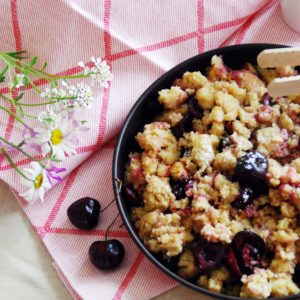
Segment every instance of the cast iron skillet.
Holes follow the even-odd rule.
[[[113,187],[119,211],[126,227],[134,241],[147,257],[153,263],[162,271],[180,283],[201,293],[220,299],[236,300],[245,299],[212,292],[182,278],[165,265],[161,259],[156,255],[150,252],[139,238],[133,223],[130,218],[130,210],[123,198],[121,193],[118,192],[119,186],[117,179],[124,180],[125,167],[129,153],[140,150],[135,140],[135,135],[142,130],[145,124],[151,122],[158,113],[162,111],[162,106],[157,102],[158,91],[164,88],[169,88],[174,80],[182,75],[186,71],[200,71],[205,74],[205,68],[210,65],[210,62],[213,55],[222,55],[226,65],[233,69],[241,69],[246,61],[256,65],[256,58],[259,52],[264,49],[271,48],[286,47],[281,45],[265,44],[244,44],[215,49],[193,57],[179,64],[163,75],[158,79],[142,94],[129,113],[123,125],[116,145],[114,154],[112,175],[113,179]],[[277,298],[271,298],[278,300],[286,300],[299,299],[299,295]]]

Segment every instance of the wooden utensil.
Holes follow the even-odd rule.
[[[300,66],[300,48],[279,48],[277,49],[268,49],[263,51],[258,55],[257,59],[258,65],[262,68],[267,68],[285,66]],[[277,78],[271,81],[268,85],[268,89],[270,96],[275,97],[294,95],[300,95],[300,75],[288,77],[281,78]]]

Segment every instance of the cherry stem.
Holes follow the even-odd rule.
[[[101,210],[100,209],[100,213],[104,211],[112,205],[116,200],[117,199],[113,199],[106,207]]]
[[[111,223],[106,230],[105,235],[105,241],[107,241],[108,233],[110,229],[113,225],[119,216],[119,212],[117,215]]]

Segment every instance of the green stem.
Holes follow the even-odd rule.
[[[40,94],[41,92],[41,91],[33,82],[27,75],[25,75],[28,81],[32,87],[36,92]]]
[[[39,118],[36,116],[34,116],[30,114],[28,114],[24,112],[22,112],[23,115],[30,118],[35,119]]]
[[[40,77],[49,81],[60,79],[69,78],[67,79],[84,78],[89,77],[89,75],[88,74],[84,74],[66,75],[54,75],[35,68],[34,67],[29,65],[2,52],[0,52],[0,57],[9,65],[11,65],[16,68],[23,73],[29,73],[37,77]]]
[[[52,104],[59,102],[59,100],[57,101],[51,101],[39,103],[25,103],[19,102],[18,105],[23,106],[39,106],[43,105]]]
[[[4,100],[12,104],[13,104],[11,99],[8,98],[2,94],[0,94],[0,97]]]
[[[30,130],[31,128],[27,126],[27,124],[20,118],[14,113],[10,110],[0,105],[0,109],[1,109],[5,111],[9,114],[11,115],[23,125],[26,127],[28,127]]]
[[[26,179],[30,181],[34,182],[34,181],[27,177],[17,166],[13,161],[10,156],[3,147],[1,148],[0,148],[4,155],[8,161],[16,171],[17,173]]]
[[[40,162],[42,161],[38,159],[37,159],[34,157],[30,155],[22,149],[16,145],[8,141],[0,136],[0,140],[21,152],[23,154],[27,157],[33,160],[34,161],[39,162],[43,168],[46,168],[46,166]]]

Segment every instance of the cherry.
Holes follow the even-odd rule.
[[[86,230],[90,230],[94,228],[98,225],[100,211],[101,207],[100,203],[96,200],[87,196],[76,201],[72,204],[70,206],[67,211],[67,214],[69,219],[73,225],[81,229]]]
[[[231,247],[230,246],[227,250],[225,257],[225,260],[226,264],[231,271],[234,276],[238,278],[242,277],[242,273],[239,266],[237,261],[236,256]]]
[[[128,204],[131,206],[139,206],[141,205],[141,201],[138,194],[134,189],[133,187],[128,185],[123,190],[123,192]]]
[[[249,231],[239,231],[234,237],[231,244],[232,249],[231,260],[234,255],[239,268],[243,274],[249,275],[253,273],[255,267],[260,267],[265,250],[265,244],[262,238],[253,232]],[[231,268],[234,269],[236,273],[236,267],[234,266]]]
[[[251,187],[241,187],[238,195],[235,200],[231,203],[231,206],[237,209],[245,209],[248,205],[252,203],[254,199],[254,193]]]
[[[176,200],[180,200],[184,198],[185,198],[185,192],[184,185],[180,182],[171,182],[170,185],[171,185],[172,193],[175,195],[176,199]]]
[[[193,130],[192,123],[193,119],[193,115],[189,113],[180,120],[172,129],[172,131],[175,137],[178,138],[182,137],[185,132],[187,133]]]
[[[237,163],[235,170],[235,177],[238,182],[245,185],[253,187],[260,184],[265,181],[265,176],[267,171],[268,165],[268,161],[265,156],[258,152],[250,152],[242,156]]]
[[[98,241],[92,243],[89,249],[89,257],[94,266],[102,270],[106,270],[113,269],[119,266],[123,260],[125,253],[124,247],[121,242],[115,239],[110,240]]]
[[[179,181],[173,182],[175,181],[171,181],[170,183],[172,191],[176,198],[176,200],[180,200],[186,197],[187,196],[186,192],[191,189],[192,189],[194,184],[195,180],[191,178],[186,178],[188,179],[183,179]]]
[[[293,277],[293,281],[297,284],[300,285],[300,263],[298,263],[295,268],[294,271]]]
[[[196,118],[201,119],[203,115],[203,110],[199,105],[197,99],[193,98],[191,98],[190,100],[189,98],[188,104],[188,108],[190,113]]]
[[[222,262],[224,257],[225,251],[225,247],[223,244],[219,243],[209,243],[205,241],[203,241],[198,244],[194,249],[194,256],[196,260],[198,263],[199,269],[204,272],[206,272],[214,269],[219,266]]]
[[[114,239],[108,240],[108,232],[119,216],[119,213],[111,223],[106,230],[104,240],[100,241],[96,241],[90,246],[89,251],[89,257],[93,265],[99,269],[104,270],[108,270],[113,269],[119,266],[123,260],[125,254],[125,250],[123,244],[118,240]]]
[[[267,93],[266,93],[261,97],[260,101],[263,105],[268,106],[270,106],[271,102],[271,98],[272,99],[270,95]]]

